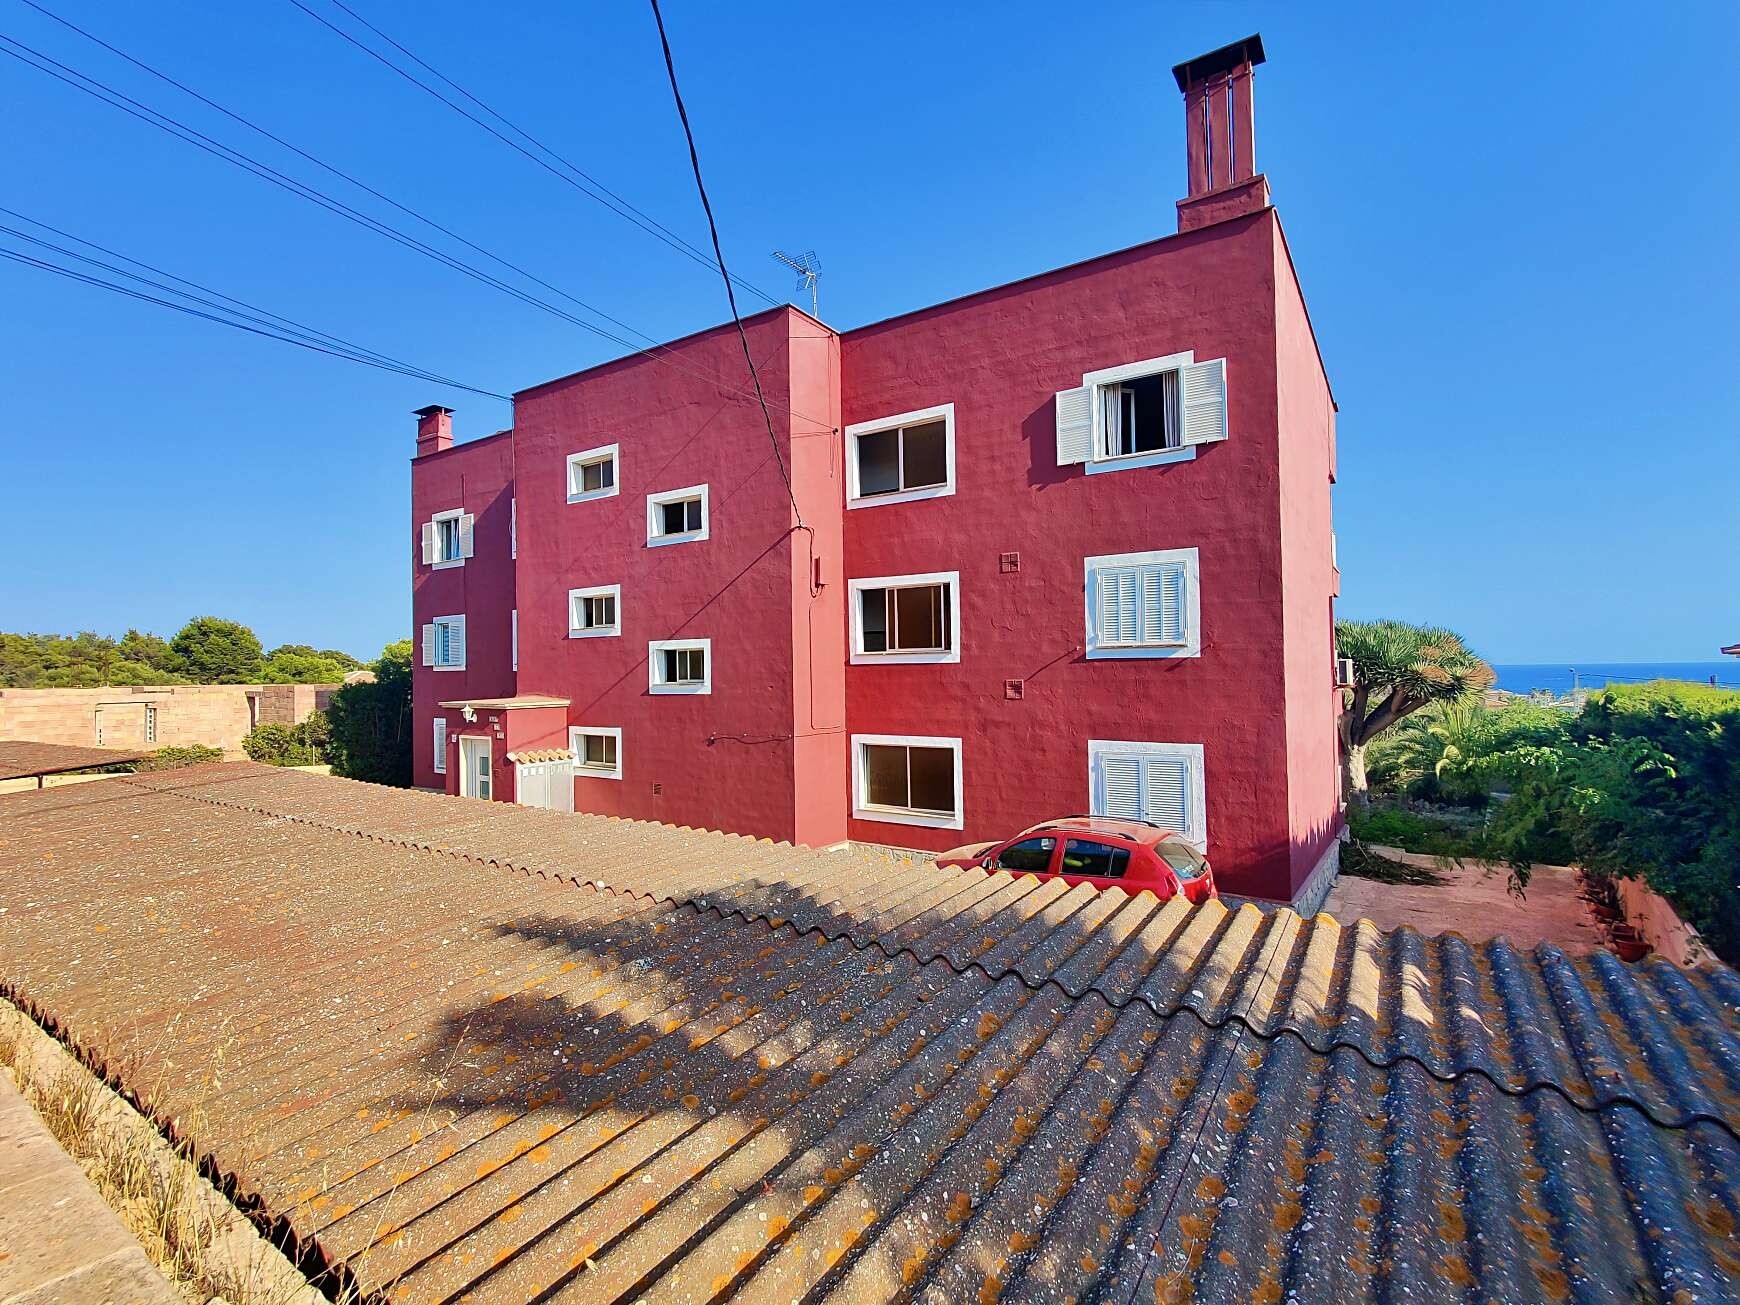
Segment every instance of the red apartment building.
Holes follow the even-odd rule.
[[[846,332],[787,305],[744,319],[773,428],[752,395],[735,328],[728,324],[517,393],[513,429],[454,446],[448,409],[422,409],[413,468],[416,782],[463,794],[734,831],[821,846],[852,840],[931,850],[1002,836],[1051,815],[1086,812],[1136,815],[1174,826],[1206,847],[1225,891],[1279,899],[1311,899],[1333,874],[1340,826],[1333,647],[1335,408],[1281,225],[1253,156],[1252,73],[1264,56],[1255,36],[1175,68],[1186,101],[1188,181],[1175,235]]]

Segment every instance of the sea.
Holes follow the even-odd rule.
[[[1544,689],[1560,697],[1577,689],[1599,688],[1611,683],[1637,683],[1655,679],[1670,679],[1709,684],[1713,681],[1720,687],[1740,689],[1740,658],[1730,658],[1722,662],[1537,664],[1494,664],[1497,688],[1524,694]]]

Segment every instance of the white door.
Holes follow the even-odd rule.
[[[491,741],[487,738],[464,736],[459,741],[461,771],[460,776],[460,795],[488,800],[492,797],[491,770]]]

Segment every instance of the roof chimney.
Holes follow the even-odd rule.
[[[453,410],[439,405],[431,405],[414,411],[418,418],[417,437],[417,456],[421,457],[451,448],[453,442],[451,416]]]
[[[1261,38],[1256,34],[1175,66],[1173,72],[1179,88],[1184,94],[1186,111],[1188,190],[1186,198],[1177,202],[1179,232],[1184,232],[1264,209],[1270,204],[1267,178],[1254,170],[1253,67],[1266,61]]]

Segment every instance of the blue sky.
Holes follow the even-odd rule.
[[[1740,411],[1737,101],[1705,52],[1733,48],[1740,14],[1731,3],[1404,6],[1243,4],[936,6],[718,5],[669,0],[667,20],[732,270],[783,298],[792,280],[767,257],[774,247],[820,252],[823,317],[844,328],[1170,232],[1183,182],[1182,113],[1169,65],[1260,28],[1270,56],[1257,85],[1258,154],[1286,223],[1340,406],[1341,474],[1336,499],[1345,614],[1449,623],[1493,661],[1708,659],[1740,634]],[[304,353],[0,262],[0,472],[19,549],[0,576],[0,629],[173,629],[207,611],[249,621],[264,638],[373,652],[409,628],[406,528],[413,407],[448,401],[463,439],[508,424],[506,404]],[[620,348],[402,249],[1,57],[0,204],[253,303],[484,388],[507,392],[620,353]],[[654,338],[689,332],[725,315],[718,279],[568,188],[279,0],[243,6],[41,0],[101,37]],[[352,7],[698,246],[706,240],[648,9],[639,4],[564,5],[355,0]],[[356,204],[368,201],[14,0],[0,0],[0,31]]]

